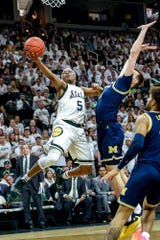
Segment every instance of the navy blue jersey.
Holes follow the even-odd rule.
[[[108,165],[117,165],[122,158],[122,147],[124,138],[124,134],[122,126],[117,121],[117,115],[119,107],[122,101],[129,91],[132,80],[132,76],[126,77],[127,76],[123,76],[118,78],[116,82],[111,86],[107,88],[105,88],[103,92],[98,101],[96,108],[97,133],[98,146],[101,156],[102,162]]]
[[[119,198],[118,202],[125,205],[129,206],[132,208],[136,207],[140,201],[141,203],[146,196],[147,203],[153,206],[159,204],[160,200],[160,190],[159,192],[160,186],[160,113],[156,112],[149,112],[144,114],[149,118],[149,125],[148,132],[145,138],[144,146],[138,155],[138,160],[125,187],[122,191]]]
[[[96,108],[96,118],[97,124],[98,124],[110,121],[116,121],[117,119],[117,115],[119,107],[122,101],[128,93],[129,91],[132,80],[132,76],[127,76],[129,77],[123,76],[121,77],[119,77],[116,82],[112,85],[108,87],[106,87],[98,100]]]
[[[160,113],[153,112],[149,112],[144,114],[147,116],[148,116],[150,124],[149,131],[146,136],[143,149],[141,150],[138,156],[138,162],[146,162],[150,164],[155,167],[159,172],[160,170]]]

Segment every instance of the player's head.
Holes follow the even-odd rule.
[[[61,76],[64,81],[71,84],[75,84],[76,79],[76,75],[74,71],[70,68],[65,68],[63,71]]]
[[[138,69],[134,69],[133,78],[131,86],[133,88],[137,88],[138,87],[143,83],[144,79],[143,75]]]
[[[148,111],[152,110],[155,111],[160,111],[160,85],[155,85],[151,87],[149,91],[149,95],[150,93],[148,100],[147,98],[146,109]]]

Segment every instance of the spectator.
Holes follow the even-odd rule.
[[[39,107],[39,103],[44,100],[45,100],[44,96],[42,96],[42,93],[40,89],[38,89],[36,90],[36,94],[37,95],[33,96],[33,103],[32,108],[34,111]]]
[[[29,126],[30,130],[30,135],[34,137],[35,138],[36,137],[38,133],[38,129],[37,129],[36,125],[31,125]]]
[[[35,139],[32,135],[31,137],[30,130],[30,128],[28,127],[27,126],[24,130],[23,138],[26,144],[28,144],[30,148],[35,145]]]
[[[41,130],[36,126],[36,121],[34,119],[30,119],[29,124],[29,128],[33,127],[32,126],[36,127],[37,133],[40,134],[41,134]]]
[[[40,134],[36,134],[35,137],[35,143],[31,148],[31,153],[36,156],[41,157],[45,156],[46,154],[44,150],[44,145],[43,147],[41,136]]]
[[[16,125],[14,118],[11,118],[9,121],[9,125],[7,129],[7,133],[9,134],[13,132]]]
[[[4,166],[0,173],[0,178],[1,180],[4,176],[4,172],[5,174],[6,172],[11,176],[14,178],[15,173],[15,169],[13,169],[11,163],[10,159],[6,159],[4,162]]]
[[[19,127],[15,127],[13,130],[13,132],[15,137],[15,141],[18,142],[19,138],[23,136],[22,134],[25,132],[23,131],[22,133],[21,131]]]
[[[48,141],[50,136],[49,135],[48,130],[43,130],[42,133],[41,137],[42,135],[42,144],[45,145],[46,145]]]
[[[9,134],[9,139],[8,139],[11,146],[11,150],[12,150],[10,157],[11,163],[12,161],[12,164],[15,168],[15,150],[18,146],[18,141],[16,140],[14,132],[13,132]]]
[[[20,137],[18,140],[18,146],[15,150],[14,152],[15,156],[16,159],[22,155],[22,147],[25,143],[25,141],[23,137]]]
[[[1,182],[0,183],[0,209],[6,208],[7,206],[7,197],[9,193],[9,189],[10,190],[8,185],[4,184]]]
[[[9,124],[9,119],[6,109],[3,105],[0,105],[0,115],[4,120],[4,125],[8,126]]]
[[[37,80],[36,78],[36,82],[33,86],[32,84],[32,87],[36,93],[37,89],[38,90],[42,91],[40,92],[43,93],[45,88],[45,83],[44,85],[42,77],[38,76]]]
[[[135,106],[140,108],[141,105],[144,104],[144,100],[142,98],[142,93],[137,93],[137,98],[135,100],[134,104]]]
[[[3,168],[4,167],[4,163],[6,159],[7,160],[11,158],[10,157],[12,153],[12,149],[10,143],[7,141],[5,136],[3,135],[1,136],[0,137],[0,168]]]
[[[72,210],[79,211],[80,206],[82,207],[83,205],[83,222],[85,223],[89,223],[91,219],[91,216],[92,198],[88,196],[87,198],[86,193],[85,183],[84,179],[80,177],[74,177],[76,178],[71,178],[66,180],[63,185],[62,188],[59,193],[61,198],[63,199],[62,202],[63,209],[66,226],[67,224],[68,226],[72,224],[72,219],[73,215],[72,214]]]
[[[33,222],[30,210],[31,197],[31,195],[33,200],[35,205],[36,205],[38,217],[37,222],[38,223],[40,228],[44,229],[46,226],[46,219],[43,210],[41,202],[41,197],[39,193],[38,193],[41,181],[43,184],[44,180],[44,177],[43,172],[40,172],[27,184],[22,188],[22,199],[24,210],[25,222],[28,228],[31,230],[33,229]],[[30,153],[29,145],[25,144],[22,148],[22,153],[23,155],[18,158],[17,159],[16,171],[15,175],[15,179],[18,177],[22,176],[23,174],[27,172],[27,169],[31,168],[38,159],[38,157],[34,156]]]
[[[17,112],[21,119],[21,120],[26,119],[32,119],[33,113],[32,107],[30,105],[28,101],[26,101],[24,93],[21,93],[20,95],[20,99],[18,100],[16,104],[16,108]]]
[[[116,198],[115,193],[112,187],[111,186],[110,182],[108,180],[104,181],[101,181],[102,177],[106,174],[106,170],[105,167],[101,166],[99,168],[99,173],[97,177],[95,178],[94,179],[93,183],[94,185],[96,194],[101,195],[101,199],[102,203],[101,203],[105,212],[105,216],[106,220],[110,222],[112,219],[113,215],[111,211],[110,204],[116,201]]]
[[[47,169],[46,170],[44,176],[45,177],[44,180],[45,183],[44,187],[45,193],[48,199],[48,201],[50,201],[54,202],[55,198],[55,186],[54,188],[55,180],[56,177],[54,169],[50,168],[49,168]]]
[[[127,116],[127,113],[126,108],[124,104],[121,104],[119,108],[119,110],[117,114],[120,116],[122,116],[120,117],[124,120]]]
[[[33,115],[33,119],[36,120],[36,125],[39,129],[40,128],[41,131],[46,130],[50,129],[49,128],[50,122],[50,116],[48,111],[44,106],[44,104],[41,100],[38,105],[38,108],[34,111]]]
[[[4,82],[4,80],[1,76],[0,78],[0,97],[2,97],[7,91],[7,86]]]
[[[86,194],[92,198],[94,212],[95,218],[98,222],[102,222],[104,218],[103,217],[103,205],[101,195],[97,194],[96,195],[95,187],[93,182],[93,178],[89,177],[91,176],[85,175],[81,177],[83,177],[84,178],[85,182],[86,190]]]

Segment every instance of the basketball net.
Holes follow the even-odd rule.
[[[41,0],[42,4],[48,5],[52,7],[52,8],[57,7],[59,8],[60,6],[65,4],[65,0]]]

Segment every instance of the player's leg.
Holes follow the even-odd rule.
[[[146,199],[145,199],[143,204],[143,208],[142,223],[142,233],[141,240],[149,240],[150,238],[150,236],[153,225],[155,218],[155,212],[156,206],[151,206],[147,204]]]
[[[8,198],[8,202],[14,201],[21,192],[22,187],[34,176],[41,171],[46,168],[52,165],[55,165],[56,161],[57,162],[61,155],[62,154],[61,151],[55,148],[54,148],[50,150],[47,156],[40,158],[33,166],[29,171],[29,172],[22,177],[17,178],[14,184],[11,189],[10,194]]]
[[[125,171],[122,169],[119,174],[115,176],[111,182],[110,182],[113,189],[114,189],[116,196],[117,197],[119,197],[120,194],[125,185],[123,179],[121,177],[121,171]],[[114,170],[117,165],[106,165],[106,168],[107,172],[111,171],[113,168]]]
[[[79,166],[75,168],[68,171],[67,172],[67,176],[70,177],[74,177],[78,176],[87,175],[92,173],[92,165],[79,165]]]
[[[132,213],[133,209],[129,208],[125,206],[120,205],[116,213],[116,214],[113,219],[110,223],[110,225],[106,233],[105,240],[115,239],[119,239],[119,238],[122,228],[126,222],[131,213]]]
[[[141,206],[138,204],[136,208],[134,209],[133,213],[129,217],[126,224],[123,227],[121,232],[120,237],[121,240],[125,240],[128,237],[134,232],[138,229],[140,228],[141,224],[141,217],[140,219],[141,211]],[[117,197],[119,197],[120,194],[126,183],[128,179],[125,174],[125,171],[122,169],[118,175],[114,177],[112,181],[111,180],[111,184],[115,192]],[[110,171],[116,167],[116,165],[106,165],[107,172],[108,171]]]
[[[87,142],[85,136],[82,135],[82,131],[80,135],[80,136],[76,142],[69,147],[69,152],[72,158],[72,159],[76,159],[75,162],[79,164],[79,166],[73,169],[65,171],[57,169],[56,174],[56,185],[59,186],[59,190],[60,189],[63,182],[66,179],[73,177],[91,174],[94,172],[93,162],[93,158],[91,152],[91,151]],[[77,134],[76,132],[75,134]]]
[[[46,148],[48,152],[47,156],[45,156],[39,159],[35,165],[29,170],[27,174],[25,174],[22,178],[18,178],[13,186],[11,190],[10,197],[9,196],[10,200],[15,198],[17,194],[20,194],[22,188],[25,183],[27,182],[34,176],[39,172],[48,167],[55,165],[55,164],[59,159],[62,154],[62,153],[67,151],[71,143],[71,141],[69,137],[70,129],[67,128],[62,121],[62,124],[60,125],[55,124],[55,126],[52,134],[46,146],[48,146]]]

